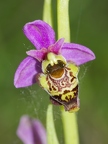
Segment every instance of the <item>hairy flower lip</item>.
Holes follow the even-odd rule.
[[[64,38],[59,39],[56,43],[55,38],[55,33],[51,26],[45,22],[41,20],[35,20],[35,21],[25,24],[23,29],[24,33],[26,36],[36,48],[38,50],[31,50],[27,52],[28,57],[23,60],[18,67],[15,74],[14,79],[14,84],[16,88],[25,87],[33,85],[35,82],[36,84],[36,78],[35,78],[38,73],[41,72],[41,63],[47,53],[50,52],[57,54],[60,54],[68,61],[66,62],[70,61],[74,63],[78,66],[95,59],[95,56],[93,52],[88,48],[82,45],[73,43],[68,43],[64,42]]]

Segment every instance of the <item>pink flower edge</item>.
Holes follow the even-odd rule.
[[[17,136],[22,140],[24,144],[47,144],[46,132],[43,126],[40,122],[39,120],[30,118],[30,117],[26,115],[21,117],[19,125],[17,131]]]
[[[27,23],[28,24],[25,24],[23,29],[24,33],[26,36],[36,48],[36,49],[40,49],[44,47],[46,48],[50,46],[51,44],[55,43],[55,33],[53,29],[52,29],[50,25],[45,22],[44,22],[41,20],[35,20],[35,21]]]
[[[68,61],[74,62],[75,64],[79,66],[90,61],[95,59],[95,56],[93,52],[88,48],[82,45],[73,43],[64,43],[64,45],[63,45],[61,53],[66,59]]]

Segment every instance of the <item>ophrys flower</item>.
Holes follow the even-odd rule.
[[[53,104],[62,105],[65,107],[65,110],[70,111],[77,111],[79,108],[78,87],[78,78],[77,76],[79,71],[79,67],[80,65],[92,60],[96,58],[94,54],[91,50],[86,47],[79,44],[71,43],[64,42],[64,38],[62,38],[57,41],[55,39],[55,33],[51,26],[46,23],[45,22],[40,20],[35,20],[37,21],[30,22],[25,25],[23,31],[26,36],[32,43],[35,46],[36,50],[31,50],[27,52],[28,57],[27,57],[22,61],[17,70],[15,74],[14,83],[15,87],[19,88],[20,87],[26,87],[32,85],[37,82],[39,83],[42,88],[48,92],[50,96],[50,100],[51,100]]]

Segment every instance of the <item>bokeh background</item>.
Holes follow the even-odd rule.
[[[43,4],[43,0],[4,0],[6,1],[1,0],[0,3],[0,144],[22,144],[22,142],[17,138],[16,134],[16,130],[21,116],[27,114],[40,120],[45,127],[46,110],[49,102],[49,98],[48,94],[40,88],[37,84],[28,88],[16,89],[13,84],[14,74],[18,65],[26,56],[26,51],[35,48],[27,39],[22,32],[22,28],[24,24],[30,21],[37,19],[42,19]],[[96,60],[87,64],[82,66],[79,76],[80,84],[80,93],[79,93],[81,104],[81,110],[77,113],[80,139],[80,144],[108,144],[108,1],[106,0],[100,1],[102,0],[70,0],[70,15],[71,37],[71,41],[85,45],[89,47],[94,52],[96,56]],[[54,119],[60,144],[64,144],[63,128],[62,128],[59,108],[54,106]],[[55,32],[57,30],[56,19],[56,2],[57,1],[53,0],[53,18]]]

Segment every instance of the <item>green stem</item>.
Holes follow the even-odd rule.
[[[48,23],[48,24],[52,26],[52,13],[51,4],[51,0],[44,0],[43,14],[43,20]]]
[[[53,108],[52,104],[49,104],[47,111],[47,121],[46,119],[47,127],[47,137],[48,135],[47,142],[49,144],[59,144],[56,133],[54,123],[53,112]]]
[[[60,38],[64,37],[67,42],[71,41],[70,40],[70,30],[69,21],[69,17],[68,10],[69,0],[57,0],[57,15],[58,29],[58,38]]]
[[[62,109],[61,111],[62,113],[62,119],[64,131],[65,140],[65,144],[79,144],[78,131],[77,123],[77,119],[75,113],[71,113],[67,112],[66,111]]]
[[[69,0],[57,0],[57,13],[58,29],[58,39],[64,37],[67,42],[71,41],[70,40],[70,33],[69,18],[68,10]],[[64,112],[66,111],[63,109],[61,110],[62,116],[63,126],[64,130],[65,144],[79,144],[78,131],[78,129],[76,117],[75,113]]]

